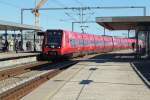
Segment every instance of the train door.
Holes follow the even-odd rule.
[[[104,36],[106,37],[104,37],[105,44],[105,48],[104,52],[106,52],[110,51],[110,44],[109,37]]]
[[[119,38],[117,38],[117,49],[120,50],[121,48],[121,39]]]
[[[113,51],[113,47],[114,45],[113,41],[113,37],[109,37],[110,39],[110,50]]]
[[[75,40],[76,44],[76,49],[79,53],[81,51],[80,42],[80,34],[78,32],[76,35],[76,42]]]
[[[103,36],[104,44],[104,52],[107,52],[108,48],[107,50],[107,43],[106,38],[107,37]]]
[[[75,32],[71,32],[69,39],[70,41],[70,52],[73,53],[71,52],[76,52],[76,33]]]
[[[98,46],[98,39],[96,35],[93,35],[94,44],[93,42],[94,53],[95,52],[97,52]]]
[[[84,34],[81,33],[81,38],[80,36],[81,39],[80,40],[81,52],[80,51],[81,55],[84,55],[85,48],[84,45]]]
[[[124,45],[123,40],[124,39],[120,38],[120,45],[121,43],[120,48],[123,49],[124,47]]]
[[[113,36],[113,50],[116,50],[117,48],[117,38],[114,38]]]
[[[126,49],[128,49],[129,44],[128,43],[128,39],[126,37],[125,41],[126,39]]]
[[[103,42],[103,47],[102,52],[105,52],[105,41],[104,36],[101,37]]]
[[[68,53],[70,46],[69,35],[67,31],[63,31],[62,46],[62,53]]]
[[[94,39],[93,35],[89,34],[88,35],[88,40],[87,38],[88,44],[89,53],[88,51],[89,54],[95,50],[95,49],[92,44],[92,40]]]
[[[93,52],[96,52],[97,51],[96,42],[96,36],[95,35],[91,35],[91,45],[93,49]]]
[[[121,38],[118,38],[118,40],[119,50],[121,50],[122,49]]]
[[[101,36],[97,36],[98,38],[98,52],[102,52],[103,51],[103,47],[104,45],[103,40]]]

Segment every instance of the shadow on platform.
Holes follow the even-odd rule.
[[[145,60],[147,59],[143,59],[137,58],[139,59],[135,58],[136,54],[134,53],[110,53],[106,54],[101,54],[91,58],[89,59],[93,61],[95,60],[98,64],[100,60],[103,60],[105,62],[109,62],[107,61],[112,62],[131,62],[140,60],[141,61]]]
[[[140,58],[135,58],[135,55],[137,54],[133,53],[108,53],[106,54],[101,54],[96,56],[89,59],[87,59],[88,62],[104,63],[107,62],[129,62],[134,70],[145,84],[146,84],[146,85],[150,90],[150,61],[149,63],[150,59]],[[86,60],[82,60],[85,62]]]

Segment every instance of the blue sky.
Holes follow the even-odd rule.
[[[145,6],[147,9],[147,15],[150,15],[150,4],[149,0],[48,0],[46,4],[42,7],[74,7],[93,6],[98,6],[102,7],[109,6]],[[80,21],[79,12],[80,11],[74,10],[66,10],[64,11],[40,11],[40,26],[44,28],[45,29],[62,29],[71,30],[71,23],[75,21]],[[0,16],[0,20],[11,21],[20,23],[20,9],[23,8],[33,8],[35,5],[35,0],[0,0],[0,10],[1,14]],[[103,10],[88,10],[84,11],[84,20],[88,21],[95,20],[95,17],[108,16],[142,16],[143,14],[143,10],[141,9],[114,9],[116,10],[108,9]],[[84,29],[86,30],[85,31],[89,33],[98,34],[103,34],[103,28],[95,23],[89,23],[84,25],[89,27]],[[24,23],[27,24],[34,25],[34,17],[31,12],[32,11],[25,11],[24,14]],[[106,34],[113,35],[119,35],[121,36],[126,34],[128,32],[124,31],[108,31],[107,29]],[[80,24],[75,24],[75,31],[81,32]]]

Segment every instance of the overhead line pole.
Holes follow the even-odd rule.
[[[146,7],[144,6],[119,6],[121,7],[117,6],[113,6],[111,7],[64,7],[60,8],[62,7],[52,8],[40,8],[37,10],[79,10],[82,9],[80,10],[94,9],[143,9],[143,16],[146,16]],[[21,24],[23,24],[23,12],[27,10],[33,11],[32,10],[35,8],[22,8],[21,11]],[[72,31],[73,29],[73,23],[72,25]]]
[[[126,9],[130,8],[139,9],[143,9],[143,14],[145,17],[146,13],[146,7],[144,6],[119,6],[121,7],[117,6],[113,6],[111,7],[64,7],[50,8],[40,8],[37,10],[62,10],[75,9]],[[24,10],[32,10],[35,8],[24,8]]]
[[[64,7],[60,8],[62,7],[54,8],[40,8],[37,10],[76,10],[74,9],[78,10],[83,9],[81,10],[92,9],[131,9],[129,8],[133,9],[131,8],[136,9],[143,9],[143,16],[146,16],[146,7],[144,6],[119,6],[121,7],[117,6],[119,7],[115,6],[111,6],[113,7]],[[23,12],[26,10],[31,10],[31,11],[35,8],[22,8],[21,11],[21,24],[23,24]]]
[[[20,30],[21,34],[21,48],[23,52],[23,30]],[[23,11],[25,10],[21,9],[21,24],[23,24]]]
[[[80,10],[95,9],[133,9],[131,8],[136,9],[143,9],[143,16],[146,16],[146,7],[144,6],[119,6],[121,7],[117,6],[114,6],[110,7],[68,7],[58,8],[60,7],[56,8],[40,8],[37,10]],[[26,10],[29,10],[34,11],[32,10],[36,8],[22,8],[21,11],[21,24],[23,24],[23,18],[24,20],[23,16],[23,12]],[[23,35],[22,37],[23,33],[21,29],[20,32],[21,30],[21,41],[23,45]],[[72,22],[72,30],[74,30],[74,26]],[[105,35],[105,30],[104,33]]]

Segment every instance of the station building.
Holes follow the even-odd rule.
[[[4,21],[0,20],[0,51],[3,51],[4,46],[6,41],[6,39],[9,45],[9,51],[15,51],[15,41],[17,40],[21,43],[21,47],[23,51],[40,51],[41,49],[41,44],[42,46],[41,39],[38,35],[37,37],[36,31],[38,31],[42,29],[39,27],[23,24],[16,23],[12,22]],[[28,49],[27,47],[27,43],[29,44]]]

